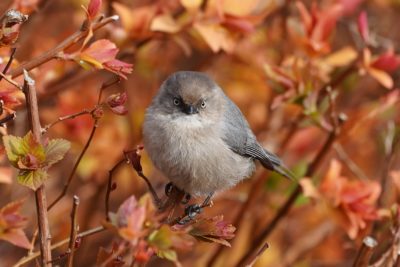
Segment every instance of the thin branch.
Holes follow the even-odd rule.
[[[245,266],[247,267],[252,267],[261,256],[264,252],[266,250],[270,247],[269,246],[267,242],[265,242],[263,246],[260,249],[251,262],[248,262],[250,263]]]
[[[16,117],[16,113],[13,113],[6,115],[4,118],[0,119],[0,125],[4,124],[10,121],[15,119]]]
[[[66,194],[74,176],[79,165],[82,159],[90,145],[93,139],[95,133],[98,126],[98,119],[95,119],[90,135],[81,153],[76,161],[66,182],[62,191],[58,197],[49,205],[48,210],[49,210],[55,206]]]
[[[372,237],[368,236],[364,238],[362,245],[359,251],[354,263],[353,262],[353,267],[367,267],[369,264],[369,262],[373,253],[374,248],[378,245],[377,241]]]
[[[342,146],[338,143],[335,143],[333,147],[339,158],[349,169],[352,172],[359,178],[364,180],[368,180],[369,179],[365,173],[363,171],[351,158],[346,152]]]
[[[1,72],[0,73],[0,80],[4,78],[4,80],[5,80],[9,83],[17,88],[17,89],[22,90],[23,88],[15,81],[11,78],[7,77],[6,75]]]
[[[79,197],[75,195],[74,195],[73,199],[73,203],[71,215],[71,224],[70,237],[68,251],[69,252],[68,256],[67,265],[68,267],[72,267],[73,265],[73,260],[77,235],[77,233],[79,229],[79,227],[77,223],[77,210],[79,203]]]
[[[2,72],[2,74],[6,75],[14,59],[14,58],[16,51],[17,48],[12,48],[11,51],[11,53],[8,61],[5,67]],[[2,75],[0,78],[0,82],[3,78],[3,77]]]
[[[85,237],[87,237],[103,231],[107,229],[102,226],[98,226],[100,227],[93,228],[78,234],[76,238],[77,239],[82,239]],[[33,253],[21,259],[15,264],[14,263],[13,267],[20,267],[25,264],[35,259],[41,255],[41,253],[39,252],[33,252]],[[57,249],[58,248],[64,245],[69,243],[70,239],[69,236],[68,238],[61,241],[51,246],[51,250]]]
[[[93,113],[94,109],[90,110],[85,109],[85,110],[72,114],[61,117],[60,117],[55,121],[45,126],[42,130],[42,134],[46,132],[52,127],[57,124],[66,120],[73,119],[79,116],[84,115],[90,115]]]
[[[297,185],[296,187],[289,197],[283,205],[277,212],[273,219],[258,237],[253,241],[252,246],[241,260],[238,266],[245,266],[255,258],[258,254],[260,250],[266,242],[265,241],[278,224],[289,211],[292,206],[297,198],[302,192],[301,186]],[[335,140],[337,134],[336,131],[332,131],[329,135],[320,151],[316,156],[306,172],[305,176],[308,177],[312,176],[320,164],[322,160],[327,153],[330,149]]]
[[[101,102],[102,95],[104,90],[116,84],[121,82],[121,77],[119,76],[115,77],[117,78],[113,78],[106,82],[102,84],[102,85],[99,92],[97,104],[99,105]]]
[[[51,266],[51,238],[47,213],[47,202],[44,185],[43,183],[35,192],[36,200],[36,205],[38,218],[39,232],[40,238],[41,264],[42,267],[47,266]],[[30,128],[32,131],[34,139],[38,142],[41,142],[41,128],[40,124],[38,107],[37,103],[37,99],[35,87],[35,82],[29,77],[28,72],[24,70],[24,82],[23,91],[25,95],[26,99],[26,103]]]
[[[14,78],[22,74],[24,69],[30,70],[43,64],[57,57],[58,54],[66,49],[72,45],[87,37],[88,30],[81,26],[81,29],[74,33],[55,47],[50,50],[45,52],[41,55],[27,62],[22,64],[17,68],[10,72],[11,76]],[[92,23],[92,28],[93,32],[112,22],[116,21],[120,18],[115,15],[114,16],[108,17],[100,21]]]
[[[149,190],[152,195],[157,207],[160,208],[162,204],[162,202],[160,198],[158,196],[154,188],[147,177],[145,176],[143,172],[137,172],[138,176],[142,178],[144,180],[147,185]]]
[[[113,190],[115,190],[115,187],[112,182],[112,177],[114,173],[118,168],[120,166],[125,162],[127,161],[126,158],[122,158],[124,159],[119,160],[109,172],[108,181],[106,192],[105,203],[105,210],[106,220],[109,221],[110,221],[109,214],[109,201],[110,195]]]

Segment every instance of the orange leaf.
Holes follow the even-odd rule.
[[[174,19],[170,14],[164,14],[157,16],[155,16],[151,23],[150,30],[155,31],[157,31],[169,33],[176,33],[180,31],[181,27]]]
[[[194,23],[194,27],[202,37],[209,46],[214,53],[218,53],[221,49],[229,53],[233,52],[234,47],[235,45],[235,41],[229,32],[223,27],[217,24],[212,23],[200,22]]]
[[[383,86],[387,88],[387,89],[391,89],[393,86],[393,80],[391,76],[384,71],[371,67],[370,67],[366,69],[368,73],[369,74]]]
[[[8,204],[0,209],[0,239],[7,241],[17,246],[29,249],[31,248],[31,245],[25,234],[22,229],[25,225],[27,219],[19,214],[19,211],[24,201],[25,200],[18,200],[20,201],[15,201]]]

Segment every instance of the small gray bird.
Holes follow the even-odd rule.
[[[159,91],[146,111],[143,129],[144,145],[153,163],[175,186],[189,194],[196,196],[207,196],[211,197],[214,192],[225,190],[232,187],[252,174],[255,169],[255,160],[259,160],[264,167],[270,170],[275,171],[289,178],[293,177],[289,170],[284,166],[279,158],[266,150],[259,144],[239,108],[226,96],[222,90],[213,80],[203,73],[188,71],[180,71],[169,76],[163,83]]]

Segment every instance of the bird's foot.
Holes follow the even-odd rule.
[[[181,204],[185,205],[188,204],[191,198],[191,195],[189,193],[185,193],[185,194],[182,201],[181,200]]]
[[[192,220],[199,214],[202,212],[202,205],[196,204],[192,204],[194,205],[190,205],[185,208],[185,215],[182,219],[178,221],[178,224],[182,225],[186,224]]]
[[[183,225],[189,222],[194,219],[197,215],[201,213],[203,208],[206,207],[208,207],[212,205],[211,197],[213,196],[213,193],[210,193],[201,205],[197,204],[188,205],[185,209],[184,215],[186,215],[183,218],[178,221],[178,224]]]
[[[174,185],[172,182],[170,182],[166,184],[165,189],[165,195],[169,197],[171,195]]]

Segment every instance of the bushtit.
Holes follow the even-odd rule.
[[[239,108],[226,96],[222,90],[213,80],[203,73],[188,71],[181,71],[173,74],[164,81],[146,112],[143,129],[144,144],[150,158],[156,167],[169,178],[175,186],[189,194],[197,196],[211,196],[214,192],[224,190],[232,187],[242,180],[250,176],[255,171],[255,161],[258,160],[266,168],[277,172],[292,179],[291,173],[283,165],[279,158],[266,150],[260,145]]]

